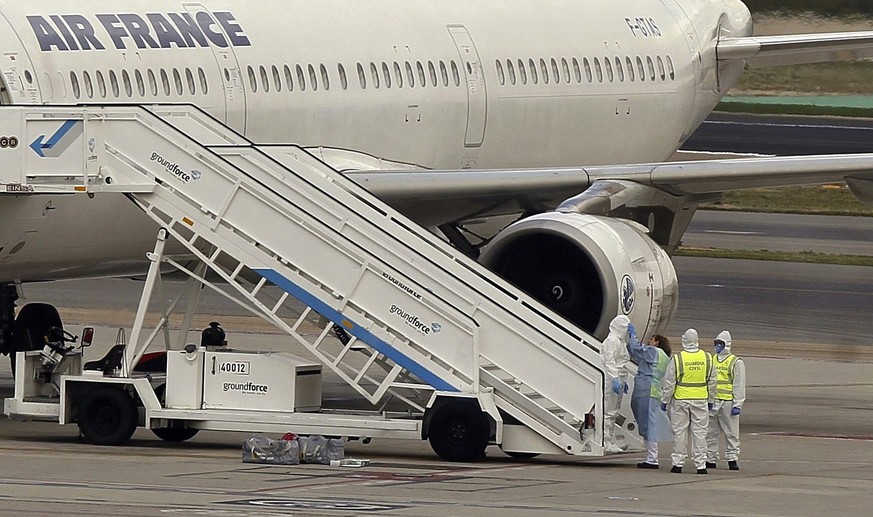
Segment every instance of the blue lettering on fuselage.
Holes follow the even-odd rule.
[[[231,12],[213,12],[199,11],[194,14],[188,13],[146,13],[144,17],[136,13],[95,14],[96,22],[92,23],[86,16],[75,14],[41,16],[37,15],[26,16],[42,51],[105,50],[109,41],[114,49],[125,50],[130,48],[145,49],[189,48],[215,46],[220,48],[252,46],[250,40]]]

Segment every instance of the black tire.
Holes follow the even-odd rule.
[[[430,422],[428,433],[428,438],[431,446],[436,454],[447,461],[464,462],[475,461],[484,457],[484,453],[489,441],[490,429],[488,418],[477,405],[464,401],[451,401],[437,409]]]
[[[63,328],[60,316],[56,308],[50,304],[42,303],[29,303],[20,309],[13,325],[10,352],[10,359],[13,376],[15,372],[17,351],[26,351],[42,349],[49,329],[53,327]]]
[[[124,390],[115,386],[99,386],[85,396],[82,401],[78,411],[78,425],[86,441],[98,445],[118,445],[128,441],[136,429],[138,422],[138,411],[134,399]]]
[[[503,451],[506,455],[514,459],[521,460],[529,460],[534,458],[540,455],[539,453],[519,452],[511,451]]]
[[[200,429],[183,427],[169,427],[165,428],[154,428],[150,430],[161,439],[168,442],[183,442],[195,436],[199,431]]]
[[[170,427],[162,428],[152,428],[151,431],[159,438],[168,442],[183,442],[194,437],[200,429],[184,427],[183,421],[170,421]],[[166,390],[166,384],[160,384],[154,390],[156,395],[162,406],[165,406]]]

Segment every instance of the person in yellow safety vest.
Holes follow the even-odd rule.
[[[681,473],[687,456],[689,428],[691,433],[692,455],[698,474],[707,474],[706,463],[707,454],[706,439],[709,422],[709,411],[713,406],[716,389],[716,374],[711,354],[699,348],[697,331],[691,327],[681,337],[683,350],[673,356],[662,381],[661,410],[667,412],[668,406],[673,436],[672,473]]]
[[[713,409],[710,411],[707,438],[707,468],[716,468],[719,449],[719,432],[725,436],[725,453],[728,464],[730,470],[739,470],[738,459],[740,451],[739,428],[739,418],[746,395],[746,373],[743,361],[731,352],[731,334],[725,329],[714,339],[715,349],[714,366],[717,373],[717,387],[716,398]]]
[[[615,435],[615,424],[624,394],[628,392],[627,377],[630,359],[627,348],[629,340],[629,329],[630,321],[627,316],[618,315],[610,323],[610,331],[607,337],[603,342],[600,352],[604,368],[604,432],[604,451],[608,453],[620,452],[627,448],[627,444],[618,445]]]

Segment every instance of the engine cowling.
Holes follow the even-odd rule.
[[[483,252],[480,262],[599,339],[607,337],[609,323],[616,315],[625,314],[630,318],[641,338],[656,333],[663,334],[674,315],[678,301],[678,282],[674,267],[668,255],[647,235],[644,227],[632,221],[577,213],[548,212],[529,217],[511,225],[499,233]]]

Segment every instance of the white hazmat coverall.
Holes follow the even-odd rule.
[[[714,403],[713,409],[710,413],[710,419],[707,437],[707,462],[716,463],[718,459],[719,447],[719,433],[724,434],[726,459],[730,462],[737,462],[740,451],[739,428],[740,415],[731,412],[738,412],[743,406],[746,396],[746,371],[742,359],[736,358],[732,370],[732,400],[722,400],[717,398]],[[729,332],[724,330],[715,339],[724,343],[724,347],[713,360],[724,362],[731,353],[731,342],[732,338]],[[739,407],[737,411],[732,410]]]
[[[631,322],[627,316],[621,315],[614,318],[610,324],[610,331],[602,346],[600,351],[604,366],[604,446],[605,452],[619,452],[623,449],[616,443],[615,432],[615,424],[621,404],[623,395],[627,388],[627,369],[630,359],[627,349],[628,339],[628,326]],[[613,388],[618,386],[618,394]]]

